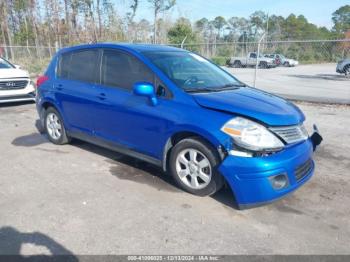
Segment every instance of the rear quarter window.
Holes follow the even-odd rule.
[[[64,79],[68,79],[69,71],[70,62],[71,58],[71,53],[65,53],[61,55],[58,60],[57,75],[57,77]]]

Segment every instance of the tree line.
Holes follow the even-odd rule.
[[[27,0],[0,0],[0,46],[4,46],[45,47],[62,47],[80,43],[110,41],[154,43],[181,45],[189,45],[202,44],[215,46],[218,42],[253,42],[258,40],[262,34],[266,33],[266,41],[321,39],[338,39],[349,38],[350,20],[350,5],[346,5],[334,11],[332,17],[333,25],[331,29],[317,26],[311,23],[302,15],[291,14],[286,17],[266,13],[262,11],[256,11],[248,17],[233,17],[226,19],[220,15],[212,20],[204,18],[194,21],[181,17],[173,21],[170,15],[176,5],[176,0]],[[151,19],[136,20],[135,16],[139,11],[141,1],[145,2],[153,13]],[[125,6],[125,2],[128,7],[127,12],[119,10],[120,5]],[[13,57],[13,51],[10,47],[9,56]]]

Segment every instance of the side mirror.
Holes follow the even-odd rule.
[[[154,87],[151,83],[145,82],[138,82],[134,84],[133,91],[135,95],[147,97],[149,98],[153,106],[154,106],[158,104],[158,99],[157,99]]]
[[[14,67],[17,69],[21,69],[21,66],[16,64],[14,64]]]

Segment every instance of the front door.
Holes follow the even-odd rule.
[[[101,84],[96,86],[96,91],[100,98],[96,111],[96,117],[94,121],[94,125],[95,135],[99,138],[109,141],[152,157],[160,159],[164,143],[167,124],[167,120],[163,116],[165,111],[168,110],[170,99],[160,99],[160,103],[154,107],[147,98],[133,95],[133,84],[140,81],[155,83],[155,76],[142,62],[132,55],[122,51],[110,49],[103,50],[101,61]]]

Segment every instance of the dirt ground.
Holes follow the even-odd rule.
[[[213,197],[199,198],[183,192],[176,187],[171,179],[153,166],[83,142],[75,141],[70,145],[56,146],[48,142],[47,138],[39,133],[35,126],[37,116],[34,104],[6,105],[0,107],[0,254],[35,254],[39,253],[68,254],[343,254],[350,254],[350,171],[350,131],[350,108],[346,106],[322,105],[299,103],[307,118],[307,127],[316,122],[325,140],[315,155],[316,172],[308,183],[285,199],[263,207],[240,211],[235,208],[231,192],[226,188]]]

